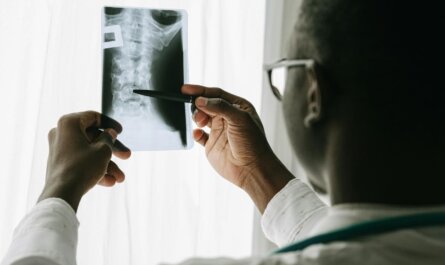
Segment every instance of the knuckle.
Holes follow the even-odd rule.
[[[227,93],[226,91],[219,87],[212,87],[213,97],[217,98],[221,98],[225,96]]]
[[[51,143],[54,139],[56,132],[56,128],[52,128],[48,133],[48,141]]]
[[[248,112],[251,116],[256,117],[254,116],[258,116],[255,106],[250,102],[246,100],[240,104],[243,109]]]
[[[248,100],[244,98],[240,98],[239,105],[245,109],[252,111],[255,111],[255,108],[253,104]]]
[[[216,94],[220,96],[224,94],[226,92],[224,90],[218,87],[215,88]]]
[[[73,115],[71,114],[65,114],[67,115],[63,115],[58,121],[58,122],[57,126],[60,127],[64,127],[70,123],[73,118]]]
[[[91,110],[87,110],[89,111],[85,111],[82,113],[80,113],[82,118],[83,116],[84,118],[88,117],[92,117],[92,119],[97,120],[95,121],[100,122],[101,116],[101,114],[99,112]]]
[[[245,100],[245,105],[249,108],[253,110],[255,110],[255,108],[251,102],[247,100]]]
[[[101,123],[101,114],[95,111],[89,110],[90,111],[86,111],[78,113],[79,119],[81,123],[88,123],[88,121],[95,121],[94,124],[98,124],[97,125]]]

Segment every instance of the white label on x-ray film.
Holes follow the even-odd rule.
[[[109,26],[104,26],[103,29],[103,37],[102,48],[105,49],[109,48],[122,47],[123,45],[123,41],[121,27],[120,25],[113,25]],[[109,39],[107,36],[108,34],[110,37]]]

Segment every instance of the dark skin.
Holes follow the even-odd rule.
[[[272,151],[266,139],[261,121],[252,104],[246,100],[219,89],[193,85],[187,85],[182,88],[182,93],[198,96],[196,103],[197,110],[192,117],[200,128],[207,126],[210,130],[209,134],[201,129],[196,129],[193,133],[194,139],[205,147],[205,152],[210,163],[219,174],[248,193],[251,198],[261,213],[265,210],[268,203],[277,192],[282,189],[293,176],[279,160]]]
[[[196,129],[193,133],[194,140],[204,146],[208,160],[218,173],[228,180],[248,193],[260,211],[263,212],[271,198],[286,185],[293,176],[284,166],[273,153],[265,137],[261,122],[254,108],[248,101],[217,88],[211,88],[194,85],[186,85],[181,90],[185,94],[198,96],[196,103],[197,111],[192,115],[198,127],[208,126],[211,133],[207,133],[200,129]],[[49,136],[50,150],[48,161],[46,184],[38,201],[53,197],[60,198],[67,201],[76,211],[83,195],[97,184],[112,186],[116,183],[124,181],[124,174],[111,159],[112,154],[125,160],[131,153],[124,145],[116,140],[117,135],[122,129],[119,123],[98,113],[89,111],[67,115],[61,118],[57,127],[50,132]]]
[[[116,121],[91,110],[86,112],[74,113],[61,117],[56,128],[54,128],[48,133],[49,149],[49,155],[48,159],[45,186],[40,196],[38,201],[48,198],[54,197],[63,199],[70,204],[76,212],[82,196],[97,184],[108,187],[124,181],[125,175],[111,159],[112,154],[122,159],[126,159],[130,157],[131,151],[116,139],[117,135],[122,131],[122,126]]]
[[[324,66],[319,65],[312,71],[302,68],[295,68],[290,70],[283,104],[286,122],[293,147],[312,184],[320,190],[327,192],[330,196],[332,204],[351,203],[371,203],[415,206],[444,204],[445,200],[442,189],[445,184],[445,178],[441,177],[443,173],[443,152],[445,145],[443,140],[444,126],[426,113],[422,113],[423,109],[412,110],[416,105],[405,104],[406,100],[413,100],[402,96],[389,99],[390,105],[378,104],[352,91],[360,91],[359,85],[347,93],[336,95],[336,89],[327,77],[326,73],[320,69]],[[301,42],[296,41],[299,32],[295,31],[291,39],[294,40],[289,49],[289,58],[317,58],[317,52],[306,52],[298,46]],[[304,119],[311,115],[310,124],[304,124]],[[310,107],[311,103],[317,105],[315,112]],[[310,92],[311,86],[315,92]],[[382,97],[387,96],[382,92]]]

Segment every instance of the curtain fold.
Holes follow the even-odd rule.
[[[249,99],[260,108],[265,1],[251,0],[242,1],[232,0],[95,1],[85,0],[2,0],[0,12],[0,89],[3,98],[0,108],[2,118],[0,163],[2,171],[0,189],[0,257],[5,254],[11,238],[13,229],[26,212],[34,205],[43,186],[48,149],[47,144],[47,132],[55,125],[62,114],[86,110],[101,110],[101,46],[100,18],[102,5],[184,9],[188,12],[189,37],[188,54],[190,82],[219,87]],[[137,152],[127,161],[116,161],[126,174],[126,182],[111,188],[96,187],[83,198],[77,215],[81,224],[79,233],[78,264],[157,264],[161,262],[175,262],[194,255],[205,256],[225,255],[238,257],[251,254],[253,205],[246,194],[217,175],[208,163],[202,148],[196,145],[191,151]]]

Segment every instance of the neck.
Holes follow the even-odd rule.
[[[445,186],[445,177],[443,171],[443,152],[445,145],[443,140],[434,140],[437,138],[417,137],[410,135],[399,135],[399,137],[387,137],[392,135],[386,130],[374,131],[360,132],[349,128],[348,132],[340,131],[332,137],[328,151],[327,172],[329,183],[329,191],[333,204],[348,203],[373,203],[397,205],[432,205],[445,204],[445,198],[442,193]]]

